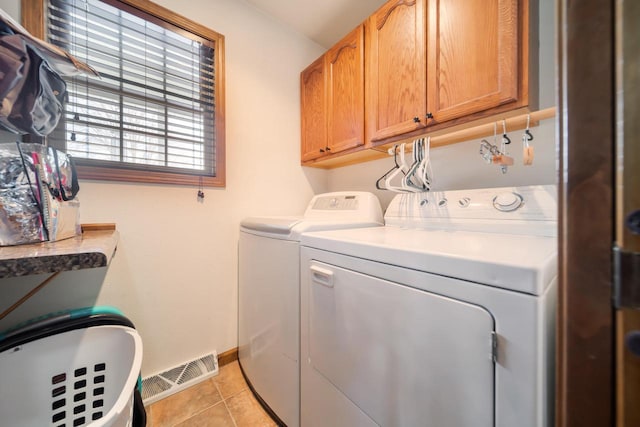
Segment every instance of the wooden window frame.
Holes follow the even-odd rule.
[[[147,0],[116,0],[121,3],[137,9],[179,28],[213,42],[215,47],[214,65],[215,69],[215,152],[215,169],[216,176],[211,176],[182,173],[149,171],[119,168],[117,164],[112,167],[78,165],[78,174],[81,179],[168,184],[191,185],[202,185],[210,187],[222,187],[226,186],[225,149],[225,115],[224,36],[200,24],[194,22],[168,9]],[[34,36],[46,40],[46,0],[21,0],[22,25]]]

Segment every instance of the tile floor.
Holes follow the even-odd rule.
[[[268,415],[256,400],[244,379],[237,360],[220,368],[218,375],[150,405],[146,407],[148,427],[275,427],[276,423]]]

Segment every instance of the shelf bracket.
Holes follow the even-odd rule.
[[[4,319],[8,315],[16,309],[34,295],[48,284],[57,276],[61,273],[59,272],[55,272],[50,276],[31,290],[11,306],[0,314],[0,320]]]

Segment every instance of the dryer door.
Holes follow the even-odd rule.
[[[342,394],[377,424],[383,426],[412,426],[489,427],[494,425],[494,366],[492,354],[492,336],[494,320],[490,313],[481,307],[323,263],[312,262],[307,306],[308,326],[308,359],[312,371],[323,377],[335,394]],[[322,395],[315,396],[305,393],[303,384],[303,409],[308,399],[323,399]],[[328,396],[328,400],[335,400],[337,396]]]

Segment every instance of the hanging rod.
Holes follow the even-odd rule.
[[[507,133],[518,130],[525,129],[527,125],[527,118],[530,117],[530,127],[536,126],[539,121],[554,118],[556,114],[556,107],[550,107],[545,109],[521,114],[516,116],[508,117],[455,131],[440,130],[431,134],[431,147],[437,147],[482,138],[494,135],[494,124],[496,125],[498,134],[502,135],[502,124],[504,119],[506,125]],[[375,148],[378,150],[386,152],[388,149],[402,142],[390,143]],[[405,146],[410,149],[410,143]],[[430,136],[427,132],[424,136]]]
[[[530,116],[530,124],[532,128],[538,125],[539,121],[553,118],[556,114],[556,107],[552,107],[538,111],[528,112],[524,109],[504,113],[504,117],[498,114],[489,118],[480,119],[475,124],[460,124],[449,128],[436,130],[431,132],[426,129],[424,134],[385,143],[364,149],[360,147],[337,155],[317,159],[304,163],[305,166],[315,167],[325,169],[332,169],[371,161],[388,157],[388,149],[403,142],[407,143],[422,136],[431,136],[431,148],[478,139],[493,135],[494,123],[496,123],[501,136],[502,129],[502,120],[505,119],[508,133],[526,128],[527,116]],[[410,150],[412,144],[407,144]]]

